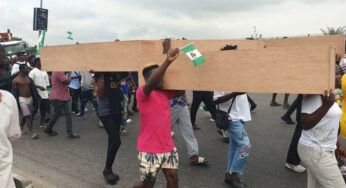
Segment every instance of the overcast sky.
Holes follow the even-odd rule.
[[[253,32],[253,27],[256,26],[257,32],[265,37],[290,36],[313,34],[321,34],[320,29],[328,26],[337,27],[346,25],[346,0],[86,0],[43,0],[43,7],[49,9],[48,31],[46,35],[46,44],[50,45],[63,44],[72,44],[70,40],[66,39],[66,31],[72,31],[74,39],[82,43],[91,42],[111,41],[115,39],[125,40],[138,39],[159,39],[166,36],[183,37],[190,39],[235,39],[249,37]],[[38,33],[33,30],[33,7],[39,7],[40,0],[0,0],[0,32],[4,32],[9,28],[15,36],[19,36],[33,45],[37,43]]]

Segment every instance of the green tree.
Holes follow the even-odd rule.
[[[322,29],[320,29],[323,34],[326,35],[346,35],[346,26],[341,26],[337,28],[335,28],[327,26],[327,29],[325,30],[321,28]]]

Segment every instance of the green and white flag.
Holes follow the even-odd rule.
[[[194,66],[198,66],[203,63],[205,62],[205,58],[202,55],[195,47],[192,43],[190,44],[189,44],[181,48],[182,51],[187,55],[189,59],[193,62]]]
[[[44,29],[43,31],[41,31],[37,46],[36,55],[36,57],[40,57],[40,50],[44,45],[45,36],[46,32]]]
[[[71,31],[67,31],[67,39],[72,40],[73,40],[72,33]]]

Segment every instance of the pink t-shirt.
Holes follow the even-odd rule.
[[[171,91],[159,90],[153,90],[149,96],[146,96],[143,89],[145,87],[141,86],[138,89],[136,94],[140,117],[140,129],[137,146],[138,151],[142,152],[153,153],[164,153],[172,151],[175,146],[172,138],[170,133],[171,131],[171,118],[169,100],[175,96],[175,92]]]
[[[68,84],[65,84],[62,82],[68,79],[64,72],[53,72],[52,75],[52,90],[49,97],[50,97],[50,100],[69,101],[70,99],[69,91],[68,88]]]

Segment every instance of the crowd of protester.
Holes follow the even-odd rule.
[[[84,120],[86,111],[95,111],[97,118],[96,125],[105,130],[108,137],[108,142],[105,165],[103,171],[103,175],[107,183],[113,185],[119,181],[119,175],[113,171],[113,164],[117,153],[121,145],[121,135],[127,135],[126,126],[133,122],[130,118],[134,113],[139,112],[140,121],[137,145],[140,176],[141,181],[133,187],[153,187],[158,173],[161,169],[167,180],[167,187],[178,187],[178,175],[177,171],[179,164],[178,151],[174,144],[172,128],[178,126],[187,148],[190,165],[208,165],[209,161],[200,155],[198,142],[194,132],[201,129],[196,123],[196,115],[202,101],[205,106],[204,111],[211,114],[210,120],[218,125],[223,122],[224,127],[217,126],[217,131],[222,135],[223,141],[229,144],[226,170],[224,182],[235,188],[243,188],[247,186],[240,177],[245,171],[252,147],[246,129],[246,122],[251,121],[251,113],[258,105],[245,93],[237,92],[229,93],[221,91],[193,91],[191,107],[188,102],[185,91],[163,90],[163,77],[166,71],[179,55],[179,49],[167,49],[163,51],[168,55],[162,64],[149,64],[144,67],[142,74],[145,84],[138,86],[138,72],[95,72],[91,70],[87,72],[48,72],[41,70],[41,59],[21,53],[8,58],[0,46],[0,144],[6,148],[5,158],[0,156],[0,161],[6,160],[7,165],[0,164],[0,178],[0,182],[6,182],[5,187],[14,187],[11,175],[12,159],[12,149],[9,140],[18,139],[21,135],[30,134],[32,139],[39,139],[39,133],[33,131],[33,122],[37,120],[43,133],[52,136],[58,135],[54,128],[59,118],[65,115],[66,135],[68,139],[77,139],[81,137],[73,131],[72,119],[73,115]],[[308,177],[308,188],[323,187],[346,187],[342,174],[345,169],[342,162],[346,155],[338,141],[341,115],[344,111],[341,86],[346,87],[346,76],[340,77],[346,71],[346,59],[338,55],[336,65],[336,87],[341,92],[326,91],[325,95],[307,95],[299,94],[292,104],[288,105],[288,94],[285,94],[285,99],[283,107],[289,110],[280,118],[288,124],[296,124],[296,128],[289,148],[285,165],[289,169],[295,172],[302,173],[307,171]],[[276,101],[276,94],[274,93],[270,106],[281,106]],[[296,109],[296,123],[291,119],[291,115]],[[226,113],[226,120],[219,119],[221,113]],[[92,108],[87,108],[88,101],[92,104]],[[339,104],[334,100],[338,94]],[[164,47],[170,42],[165,39]],[[226,47],[221,50],[233,50]]]

